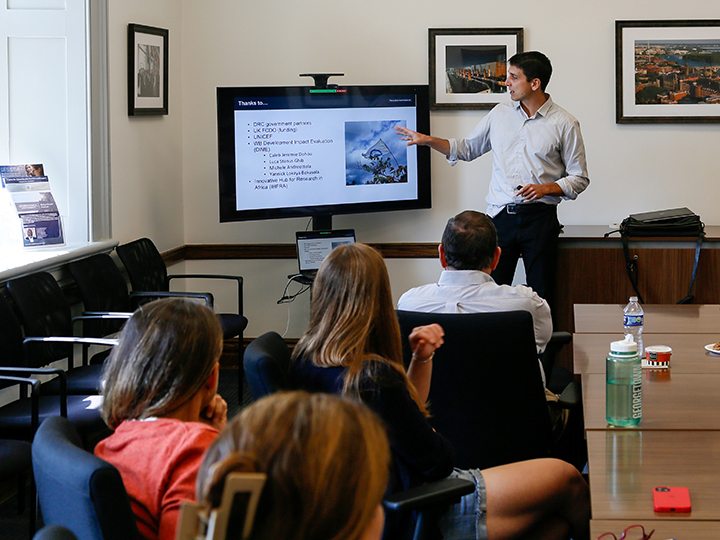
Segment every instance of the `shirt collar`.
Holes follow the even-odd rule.
[[[545,117],[548,113],[550,109],[553,105],[553,101],[550,94],[546,93],[547,98],[545,102],[538,110],[535,114]],[[512,103],[516,109],[525,114],[521,107],[521,101],[512,101]]]
[[[538,110],[536,114],[540,114],[542,116],[547,116],[548,113],[553,104],[552,98],[551,98],[550,94],[546,94],[547,98],[545,102]]]
[[[487,273],[477,270],[454,270],[444,269],[439,278],[438,285],[444,286],[453,285],[466,285],[470,284],[481,285],[493,281],[492,277]]]

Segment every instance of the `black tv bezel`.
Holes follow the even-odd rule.
[[[236,210],[235,128],[234,121],[234,99],[241,97],[264,97],[289,95],[288,93],[309,94],[314,88],[310,86],[280,86],[276,87],[217,87],[217,135],[219,187],[219,217],[221,223],[231,222],[304,217],[326,219],[334,215],[381,212],[431,208],[430,148],[417,146],[418,191],[416,199],[373,202],[350,203],[301,207],[288,207],[261,209]],[[372,95],[393,94],[413,94],[417,96],[416,118],[417,122],[417,132],[430,133],[429,85],[349,85],[336,88],[349,92],[364,92]]]

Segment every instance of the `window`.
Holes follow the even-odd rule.
[[[6,131],[0,138],[0,164],[42,163],[63,220],[64,234],[68,248],[109,237],[108,157],[106,50],[107,0],[7,0],[0,8],[0,81],[0,124]],[[21,227],[6,192],[0,200],[0,247],[6,248],[22,246]]]

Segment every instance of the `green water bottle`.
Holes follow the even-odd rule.
[[[637,345],[631,335],[627,335],[624,340],[611,342],[611,350],[606,359],[606,416],[608,423],[621,427],[629,427],[636,426],[640,423],[642,415],[642,367],[640,358],[637,351]]]

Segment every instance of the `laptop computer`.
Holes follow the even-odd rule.
[[[321,264],[327,255],[336,247],[343,244],[350,244],[356,242],[354,229],[344,229],[340,230],[304,231],[296,232],[296,238],[297,254],[299,275],[293,279],[305,283],[312,283]]]
[[[662,222],[663,221],[675,219],[681,217],[688,217],[696,215],[692,211],[685,207],[679,208],[657,211],[654,211],[636,214],[630,214],[630,217],[635,219],[644,223]]]

